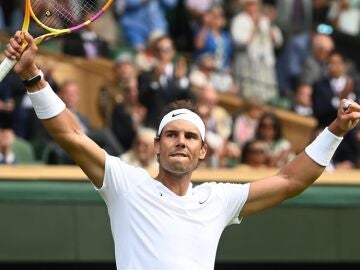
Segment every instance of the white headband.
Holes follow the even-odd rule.
[[[163,128],[169,123],[175,120],[184,120],[189,122],[196,126],[200,133],[202,140],[205,141],[205,125],[201,118],[195,113],[187,109],[177,109],[172,111],[171,111],[164,116],[161,121],[158,129],[157,136],[160,136],[161,133]]]

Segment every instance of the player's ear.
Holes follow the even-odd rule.
[[[154,147],[155,153],[157,156],[160,152],[159,145],[160,138],[159,137],[155,137],[154,140]]]
[[[201,148],[200,151],[199,159],[202,160],[205,158],[208,148],[208,145],[205,143],[203,143]]]

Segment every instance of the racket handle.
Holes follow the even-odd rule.
[[[16,60],[8,59],[10,58],[6,58],[1,62],[0,67],[0,83],[3,80],[6,75],[10,72],[17,62]]]

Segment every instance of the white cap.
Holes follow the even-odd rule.
[[[161,121],[158,129],[157,136],[160,136],[161,133],[163,128],[169,123],[176,120],[184,120],[189,122],[196,126],[200,133],[202,140],[205,141],[205,125],[200,116],[193,112],[187,109],[177,109],[172,111],[171,111],[165,115]]]

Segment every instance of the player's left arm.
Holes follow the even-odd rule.
[[[302,152],[294,159],[282,168],[277,174],[251,183],[247,201],[240,214],[242,216],[247,216],[272,207],[282,202],[287,199],[295,196],[299,194],[312,184],[322,173],[326,167],[320,165],[311,158],[304,152]],[[339,107],[337,117],[328,128],[329,131],[336,136],[342,137],[349,131],[355,127],[359,121],[360,117],[360,105],[352,101],[350,108],[346,108],[347,100],[342,100],[341,106]]]

